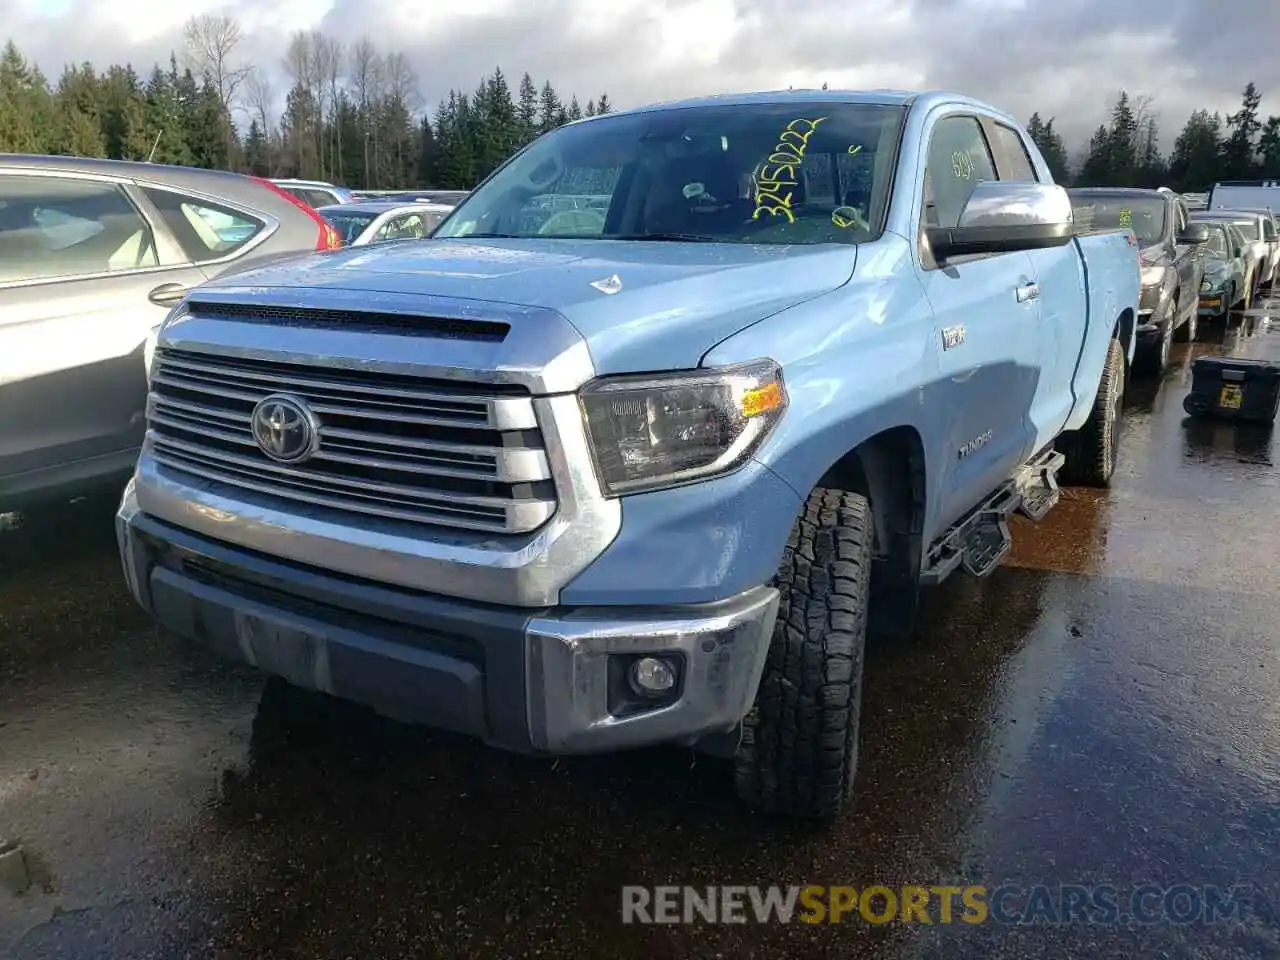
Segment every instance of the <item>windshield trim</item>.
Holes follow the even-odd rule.
[[[898,119],[890,157],[887,161],[884,201],[876,222],[868,224],[872,229],[866,238],[845,246],[860,246],[878,241],[886,232],[893,205],[908,122],[914,107],[914,100],[897,103],[870,102],[834,99],[805,101],[805,106],[820,109],[825,106],[870,107],[898,111]],[[712,104],[699,102],[673,106],[657,105],[574,121],[537,136],[511,155],[477,183],[438,223],[433,233],[433,238],[443,240],[468,240],[468,235],[439,236],[447,225],[467,207],[488,183],[537,144],[571,126],[595,123],[609,123],[642,114],[688,112],[708,109]],[[742,246],[829,246],[830,242],[818,243],[768,243],[726,239],[720,242]],[[741,108],[786,104],[782,99],[738,104]],[[552,239],[552,237],[511,237],[518,241]],[[590,240],[613,240],[618,239],[601,235]]]

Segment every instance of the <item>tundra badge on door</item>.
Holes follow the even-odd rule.
[[[965,342],[966,334],[964,325],[957,325],[942,328],[942,341],[944,350],[949,350],[962,344]]]
[[[976,437],[970,440],[961,446],[958,451],[958,457],[962,459],[971,455],[989,442],[993,435],[993,430],[989,429]]]

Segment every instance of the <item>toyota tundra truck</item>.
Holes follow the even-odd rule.
[[[1139,253],[1132,230],[1077,231],[1070,200],[1023,129],[1006,113],[956,95],[814,90],[721,97],[660,105],[571,123],[541,137],[509,159],[455,209],[432,237],[311,257],[217,280],[193,290],[151,335],[146,443],[116,516],[127,584],[140,604],[172,632],[302,687],[363,703],[391,717],[462,732],[509,750],[548,755],[602,752],[669,742],[729,758],[739,796],[762,811],[809,820],[833,818],[850,797],[856,769],[865,635],[910,631],[920,590],[958,571],[986,576],[1010,549],[1009,516],[1042,517],[1059,500],[1058,476],[1103,485],[1112,475],[1139,296]]]

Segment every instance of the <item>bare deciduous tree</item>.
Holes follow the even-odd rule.
[[[384,77],[386,94],[402,103],[410,113],[417,111],[422,105],[417,77],[403,53],[395,52],[386,56],[384,60]]]
[[[237,92],[253,68],[236,53],[243,39],[242,31],[237,21],[226,15],[202,14],[188,20],[184,28],[184,59],[190,68],[215,88],[224,106],[229,112],[238,105]]]
[[[371,148],[376,162],[377,150],[377,131],[372,114],[372,105],[380,100],[384,73],[382,59],[371,39],[366,35],[358,39],[351,47],[348,66],[348,77],[357,106],[359,124],[363,141],[364,169],[364,185],[366,189],[376,185],[376,179],[371,179],[370,174],[375,167],[371,164]]]
[[[293,33],[282,61],[282,67],[293,82],[292,93],[302,91],[312,100],[305,115],[290,116],[290,121],[303,126],[291,130],[290,140],[295,152],[299,171],[306,169],[306,160],[309,147],[317,142],[318,118],[314,116],[316,107],[315,94],[314,56],[312,52],[312,37],[309,32],[300,30]]]
[[[275,143],[277,135],[271,122],[274,108],[274,93],[271,83],[263,71],[255,69],[246,76],[243,88],[243,104],[252,121],[256,122],[268,144],[267,159],[270,174],[274,174]]]
[[[315,97],[319,119],[332,121],[336,115],[339,90],[339,79],[342,67],[342,47],[339,42],[320,31],[312,31],[310,43]],[[337,150],[334,144],[324,142],[324,123],[316,130],[319,135],[318,146],[322,170],[341,179],[338,169]],[[330,122],[331,129],[337,125]],[[326,151],[329,155],[326,165]]]
[[[233,114],[238,104],[237,95],[242,83],[252,70],[252,65],[245,62],[239,57],[237,50],[244,38],[239,23],[232,17],[222,14],[203,14],[189,19],[184,26],[184,59],[193,72],[201,77],[214,88],[222,104],[225,145],[229,156],[234,144]]]

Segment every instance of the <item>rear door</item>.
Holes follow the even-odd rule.
[[[262,253],[259,248],[277,226],[275,220],[262,214],[159,184],[139,183],[134,188],[139,205],[171,235],[181,258],[199,270],[194,282],[214,277],[230,269],[251,266]]]
[[[125,182],[67,174],[0,171],[0,479],[0,489],[27,486],[33,472],[76,464],[91,473],[94,461],[137,448],[143,436],[146,389],[143,350],[150,330],[162,320],[171,304],[163,297],[170,284],[183,289],[203,280],[203,274],[177,251],[171,237],[147,217],[131,199]]]
[[[1030,441],[1028,411],[1035,393],[1038,361],[1036,330],[1039,313],[1034,267],[1025,252],[957,258],[940,267],[922,251],[918,267],[920,280],[935,316],[935,341],[947,410],[950,442],[942,472],[941,522],[949,523],[970,509],[1013,474],[1028,452]],[[955,227],[975,183],[997,177],[991,149],[977,116],[949,111],[932,122],[927,130],[921,226]]]

